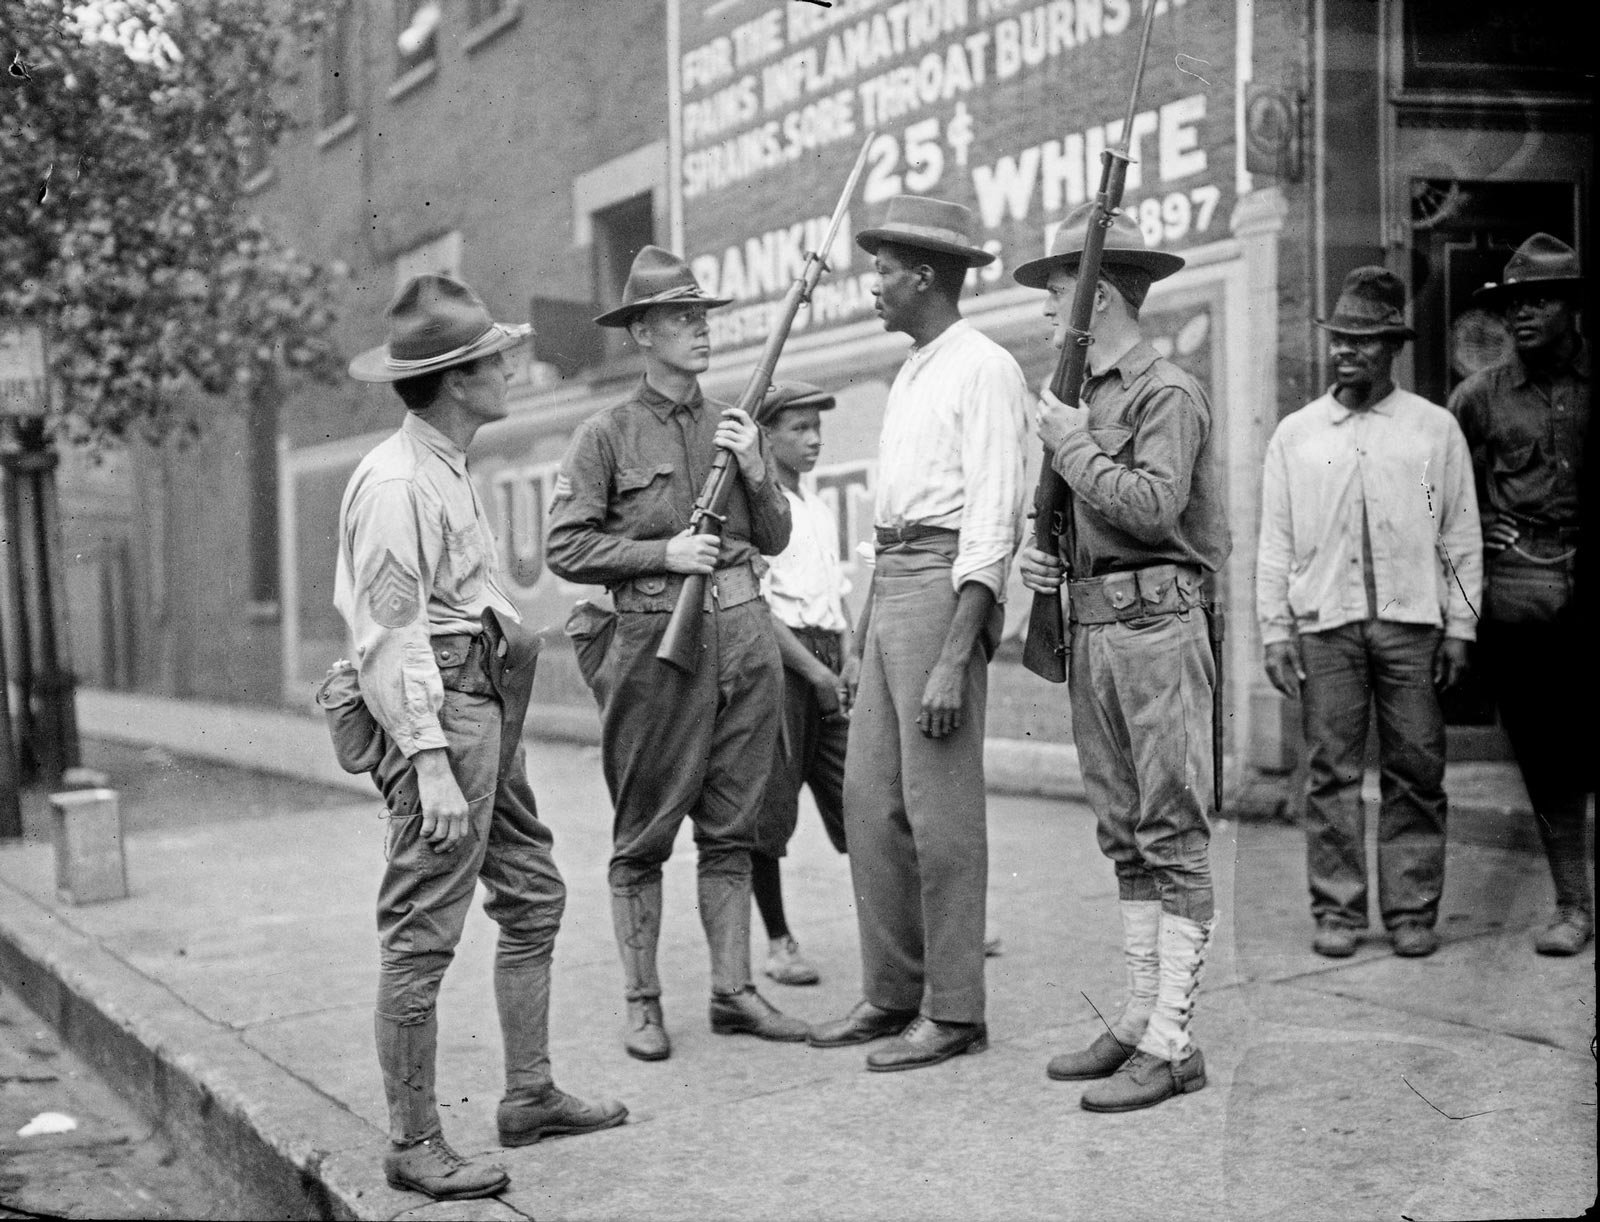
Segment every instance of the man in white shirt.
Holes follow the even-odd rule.
[[[961,318],[958,302],[967,271],[994,259],[972,239],[973,218],[963,206],[909,195],[892,198],[884,224],[857,234],[857,243],[874,257],[876,310],[888,330],[909,334],[914,346],[889,391],[880,440],[875,512],[877,552],[846,766],[845,811],[863,961],[863,999],[845,1018],[812,1030],[813,1047],[846,1046],[894,1035],[894,1042],[867,1057],[869,1071],[913,1069],[986,1048],[984,961],[987,848],[983,758],[986,670],[1002,628],[1001,592],[1022,525],[1027,386],[1015,359]]]
[[[1327,331],[1335,384],[1327,394],[1281,421],[1266,455],[1257,568],[1257,608],[1268,676],[1279,691],[1301,700],[1310,771],[1306,809],[1307,859],[1317,953],[1334,958],[1352,955],[1369,915],[1361,781],[1371,705],[1377,705],[1381,787],[1378,829],[1378,907],[1398,955],[1432,955],[1445,860],[1445,728],[1437,691],[1456,682],[1467,666],[1467,643],[1473,640],[1481,579],[1481,539],[1470,456],[1460,428],[1447,410],[1394,386],[1392,360],[1414,332],[1404,323],[1405,291],[1397,277],[1379,266],[1351,271],[1330,319],[1316,324]]]
[[[831,509],[800,478],[815,467],[821,450],[821,413],[836,406],[834,396],[813,385],[797,381],[771,386],[765,406],[763,430],[776,480],[788,500],[793,528],[788,546],[772,559],[760,587],[772,613],[772,629],[784,663],[784,695],[779,750],[768,785],[752,859],[752,892],[770,941],[765,973],[780,984],[807,985],[818,983],[821,974],[802,954],[788,926],[782,896],[780,863],[797,825],[800,787],[810,787],[829,840],[840,853],[846,852],[843,793],[850,699],[860,671],[842,598],[849,588],[841,568],[838,520]]]

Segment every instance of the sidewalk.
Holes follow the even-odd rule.
[[[1195,1028],[1211,1075],[1208,1089],[1144,1113],[1098,1118],[1077,1108],[1078,1088],[1044,1079],[1047,1056],[1093,1038],[1096,1007],[1114,1007],[1120,980],[1115,886],[1082,804],[998,794],[991,801],[991,911],[1006,952],[989,963],[991,1050],[907,1075],[864,1074],[860,1048],[827,1052],[710,1035],[704,1016],[706,969],[687,837],[669,866],[661,964],[674,1058],[656,1066],[630,1061],[619,1048],[620,986],[604,882],[610,815],[593,747],[530,743],[530,771],[571,892],[558,953],[551,1040],[558,1080],[571,1091],[623,1098],[633,1114],[619,1130],[507,1152],[494,1149],[500,1049],[490,989],[493,925],[476,911],[441,998],[440,1089],[449,1137],[464,1151],[493,1151],[514,1176],[502,1201],[448,1207],[390,1190],[381,1179],[383,1104],[369,1027],[376,972],[371,908],[383,854],[376,797],[334,769],[317,721],[165,704],[81,713],[92,756],[128,794],[130,899],[75,909],[55,901],[51,848],[37,839],[0,850],[0,982],[60,1022],[64,1038],[145,1106],[285,1216],[621,1218],[1485,1218],[1577,1215],[1595,1200],[1594,958],[1540,959],[1530,945],[1550,901],[1545,866],[1501,815],[1464,818],[1473,835],[1455,836],[1456,811],[1516,804],[1482,777],[1480,802],[1454,801],[1440,953],[1424,961],[1395,960],[1378,934],[1338,965],[1310,954],[1301,834],[1286,825],[1219,822],[1214,840],[1220,923]],[[784,871],[792,925],[825,976],[816,989],[763,988],[777,1005],[814,1021],[842,1014],[855,999],[857,963],[848,869],[807,814]],[[175,748],[300,775],[298,782],[163,760]],[[155,754],[106,745],[111,738],[154,744]]]

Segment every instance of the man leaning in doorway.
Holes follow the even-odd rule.
[[[1269,680],[1282,694],[1300,698],[1309,766],[1305,824],[1315,952],[1328,957],[1349,957],[1368,922],[1365,816],[1361,790],[1370,713],[1376,707],[1381,792],[1377,829],[1378,908],[1397,955],[1415,957],[1433,954],[1446,851],[1445,726],[1438,693],[1463,675],[1475,629],[1481,574],[1480,540],[1470,461],[1461,431],[1446,410],[1394,385],[1391,365],[1413,332],[1405,322],[1405,288],[1394,274],[1378,266],[1350,271],[1332,315],[1324,322],[1334,383],[1328,393],[1283,419],[1266,451],[1257,564],[1257,611]]]

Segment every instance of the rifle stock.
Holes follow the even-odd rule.
[[[1156,5],[1147,3],[1133,85],[1118,147],[1102,151],[1102,176],[1079,264],[1067,341],[1060,352],[1050,388],[1053,395],[1065,404],[1078,405],[1085,373],[1094,299],[1108,230],[1120,208],[1129,160],[1128,149],[1147,57]],[[1025,668],[1050,682],[1065,682],[1070,651],[1060,591],[1048,594],[1034,593],[1022,657]],[[1053,466],[1054,452],[1045,448],[1034,503],[1034,548],[1055,553],[1058,539],[1067,534],[1071,508],[1069,487]]]
[[[868,134],[837,203],[819,250],[810,252],[799,276],[791,283],[758,360],[736,404],[759,425],[765,422],[761,410],[778,360],[801,304],[807,302],[827,266],[826,261],[861,175],[876,131]],[[695,671],[700,651],[701,614],[706,592],[707,574],[686,574],[683,586],[655,657],[685,674]],[[720,536],[727,503],[731,495],[736,468],[730,451],[719,448],[690,518],[690,529],[693,533]]]

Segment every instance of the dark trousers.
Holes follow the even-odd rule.
[[[700,666],[688,676],[654,656],[671,616],[665,613],[621,612],[601,673],[603,770],[615,809],[610,879],[613,888],[632,888],[658,880],[684,818],[693,821],[701,873],[749,874],[748,854],[764,837],[762,804],[778,742],[778,712],[782,696],[782,663],[770,627],[770,611],[760,599],[704,614]]]
[[[1305,819],[1308,877],[1313,916],[1358,929],[1369,925],[1364,811],[1361,789],[1371,710],[1376,709],[1380,763],[1380,800],[1377,837],[1379,910],[1386,929],[1408,920],[1434,925],[1444,881],[1447,801],[1444,789],[1445,733],[1443,716],[1433,680],[1433,666],[1443,633],[1434,627],[1369,620],[1300,637],[1303,663],[1302,710],[1310,773]]]
[[[772,857],[782,857],[797,825],[800,788],[809,785],[828,838],[839,853],[847,851],[844,821],[844,781],[849,721],[841,715],[824,716],[815,688],[800,675],[785,668],[783,706],[778,751],[766,792],[758,851]],[[842,671],[841,635],[821,630],[791,629],[799,640],[836,675]]]

